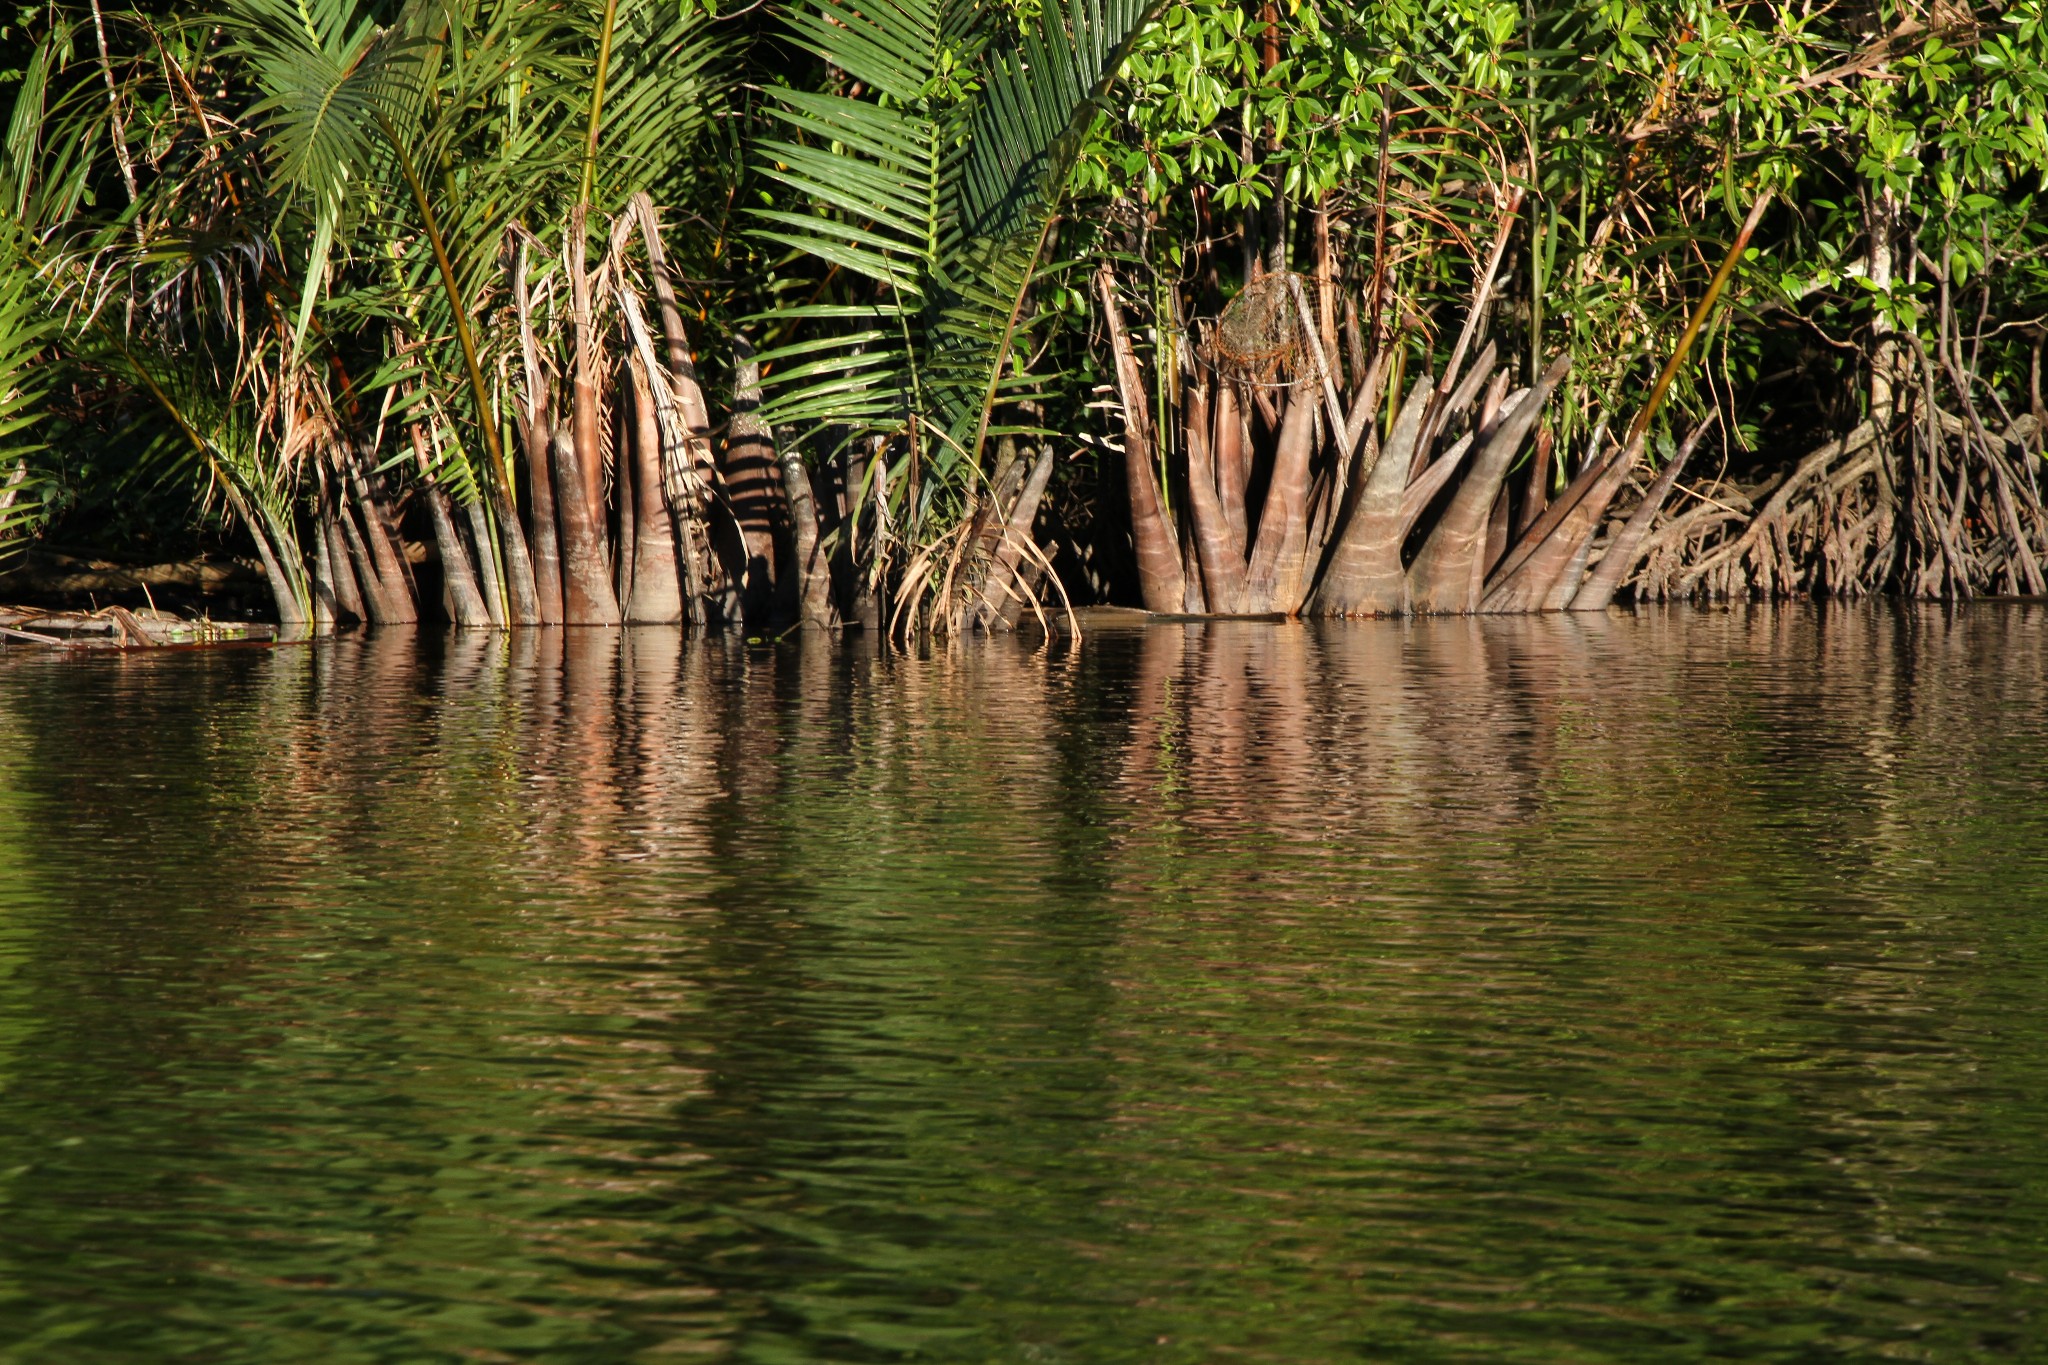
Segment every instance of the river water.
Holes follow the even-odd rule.
[[[290,648],[81,656],[0,652],[0,1360],[25,1362],[2042,1360],[2048,1346],[2048,607],[1761,609],[1339,626],[1095,626],[1078,648],[997,639],[912,658],[812,641],[692,644],[664,631],[388,636]]]

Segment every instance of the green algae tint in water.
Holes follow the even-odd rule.
[[[1961,611],[1764,612],[1297,627],[1248,624],[1094,631],[1078,653],[990,641],[919,660],[794,644],[756,652],[649,631],[376,638],[270,652],[0,656],[0,1358],[12,1362],[1783,1360],[2048,1359],[2048,610],[1988,605]]]

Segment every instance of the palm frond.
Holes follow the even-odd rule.
[[[1076,0],[1048,6],[1015,43],[995,47],[997,12],[963,1],[886,0],[855,9],[836,0],[812,0],[789,20],[797,40],[873,93],[862,95],[777,91],[775,114],[792,136],[767,143],[767,175],[806,202],[811,211],[761,210],[757,234],[880,287],[867,327],[839,332],[834,346],[811,343],[761,357],[777,368],[765,414],[779,422],[807,420],[896,435],[916,421],[932,436],[929,458],[942,476],[958,461],[977,462],[997,404],[1036,392],[1026,377],[1005,372],[1027,313],[1027,296],[1075,161],[1107,91],[1158,0]],[[976,95],[948,94],[947,70],[965,58],[980,78]]]
[[[619,0],[598,149],[599,206],[614,210],[634,192],[645,191],[659,203],[684,203],[690,196],[690,179],[698,166],[697,147],[732,82],[732,35],[709,24],[704,7],[674,4],[674,0]]]
[[[39,518],[42,508],[40,486],[30,459],[43,449],[34,436],[51,378],[44,351],[57,324],[48,307],[42,280],[23,251],[25,234],[12,216],[0,216],[0,555]]]
[[[407,42],[378,26],[372,7],[349,0],[230,0],[219,21],[234,37],[228,51],[246,60],[261,97],[249,111],[269,146],[272,174],[281,188],[309,197],[314,207],[314,231],[301,286],[296,332],[302,338],[324,281],[340,218],[352,185],[360,182],[380,140],[380,116],[404,86]]]

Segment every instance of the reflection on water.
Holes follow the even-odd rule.
[[[270,652],[0,658],[0,1359],[30,1361],[1175,1361],[2039,1358],[2048,1333],[2048,610],[1986,607],[1300,625],[1236,624],[1096,630],[1079,651],[996,640],[916,659],[798,640],[771,648],[693,644],[661,631],[392,636]]]

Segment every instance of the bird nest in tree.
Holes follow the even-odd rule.
[[[1253,383],[1271,383],[1283,373],[1297,370],[1303,327],[1293,283],[1300,278],[1290,272],[1274,272],[1249,283],[1226,305],[1212,333],[1213,352],[1219,370],[1232,378]]]

